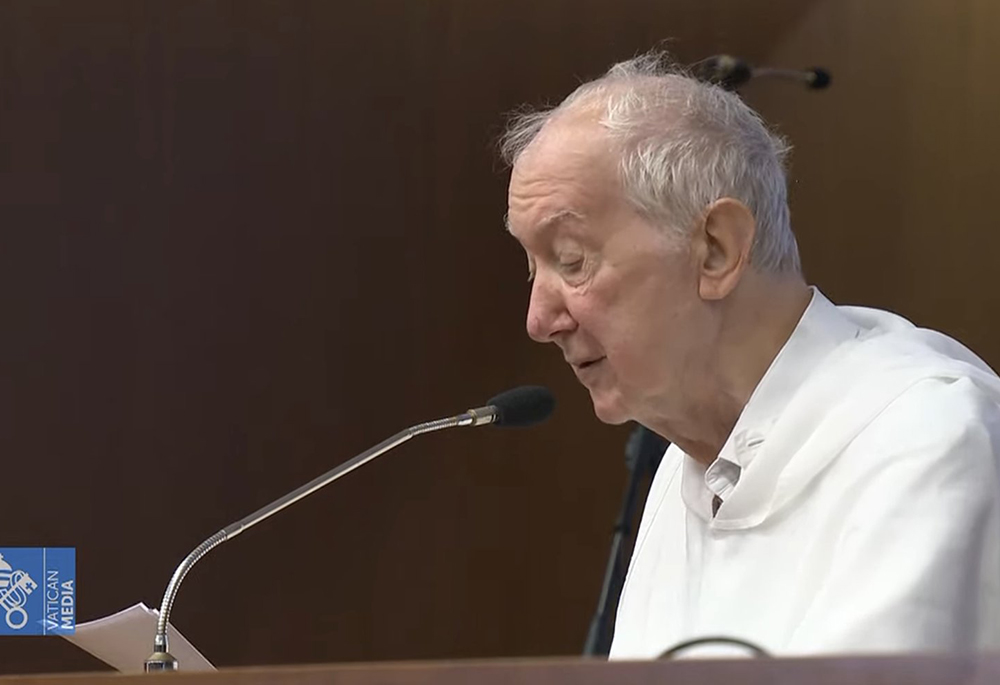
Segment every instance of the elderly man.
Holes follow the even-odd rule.
[[[597,416],[606,423],[640,422],[672,442],[650,489],[618,611],[612,658],[650,658],[685,640],[720,635],[748,641],[776,654],[926,650],[968,650],[1000,647],[1000,380],[982,361],[954,340],[878,310],[835,306],[803,279],[786,201],[785,146],[737,96],[670,71],[653,55],[617,65],[601,78],[580,87],[555,109],[517,117],[503,141],[510,165],[508,229],[527,252],[531,285],[527,332],[536,341],[555,343],[591,397]]]

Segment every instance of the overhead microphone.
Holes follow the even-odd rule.
[[[171,610],[181,582],[194,565],[211,550],[267,518],[416,436],[453,427],[492,425],[512,427],[534,425],[547,419],[554,410],[555,402],[551,392],[543,386],[522,386],[504,392],[492,398],[485,405],[454,416],[418,424],[404,430],[323,474],[302,486],[221,530],[196,547],[177,567],[165,591],[160,607],[152,655],[145,662],[145,672],[176,671],[180,665],[168,650],[167,627]]]
[[[768,78],[782,79],[797,82],[813,90],[820,90],[829,87],[832,75],[826,70],[818,67],[801,70],[769,67],[754,67],[741,58],[726,54],[721,54],[709,57],[694,64],[691,68],[695,76],[701,79],[718,85],[727,90],[735,90],[753,79]]]

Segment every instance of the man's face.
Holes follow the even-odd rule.
[[[634,210],[622,195],[610,145],[602,129],[590,120],[549,123],[514,166],[509,189],[509,230],[526,250],[533,279],[526,327],[532,340],[556,343],[581,383],[589,390],[597,416],[606,423],[669,417],[692,377],[698,374],[696,359],[708,325],[698,293],[698,273],[684,240],[671,236]]]

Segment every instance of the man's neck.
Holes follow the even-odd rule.
[[[689,419],[682,427],[671,421],[672,426],[663,426],[664,435],[694,459],[707,466],[717,458],[754,391],[782,348],[791,336],[811,300],[812,293],[800,277],[776,277],[755,275],[725,304],[719,336],[710,365],[713,374],[701,387],[690,394]],[[655,425],[650,425],[653,430],[660,432]]]

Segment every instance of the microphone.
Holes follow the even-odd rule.
[[[735,90],[752,79],[763,78],[775,78],[798,82],[813,90],[827,89],[831,82],[831,75],[827,70],[820,68],[800,70],[766,67],[754,67],[744,60],[730,55],[723,54],[710,57],[693,65],[692,71],[696,77],[720,86],[727,90]]]
[[[144,665],[144,672],[177,671],[179,666],[177,660],[168,651],[167,627],[171,610],[179,587],[185,576],[198,561],[214,548],[359,467],[416,436],[448,428],[468,426],[473,427],[491,424],[502,426],[527,426],[539,423],[547,419],[554,409],[555,401],[549,390],[541,386],[522,386],[497,395],[484,406],[472,409],[455,416],[414,425],[400,432],[218,532],[196,547],[177,567],[166,589],[160,606],[153,652]]]
[[[554,398],[547,388],[540,386],[521,386],[504,392],[494,397],[488,401],[488,406],[482,409],[492,410],[495,417],[492,422],[497,425],[512,427],[522,427],[534,425],[544,421],[550,416],[554,409],[555,403]]]

